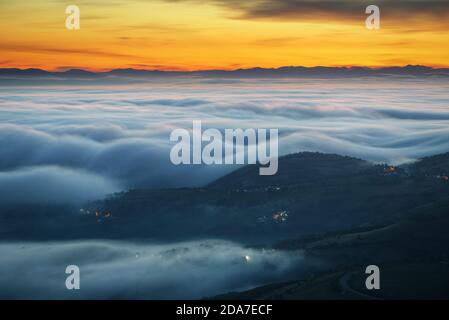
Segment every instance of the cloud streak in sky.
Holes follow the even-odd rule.
[[[449,10],[449,3],[444,0],[431,0],[427,1],[405,0],[392,1],[384,0],[380,0],[375,2],[364,0],[263,0],[245,1],[231,0],[207,0],[201,2],[206,2],[213,3],[230,8],[243,14],[239,17],[248,19],[255,18],[302,19],[314,19],[321,18],[342,19],[346,20],[350,19],[357,20],[364,16],[365,8],[369,5],[374,4],[382,8],[382,12],[389,17],[405,18],[420,15],[429,15],[442,18],[447,17]]]

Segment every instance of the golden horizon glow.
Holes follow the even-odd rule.
[[[219,69],[227,70],[258,67],[271,68],[286,66],[362,66],[375,67],[405,65],[425,65],[433,67],[449,67],[449,31],[442,27],[443,22],[428,16],[418,16],[404,20],[381,19],[381,30],[371,31],[365,28],[364,15],[362,11],[360,21],[344,19],[334,16],[293,20],[271,19],[253,19],[240,17],[233,9],[212,2],[170,1],[132,1],[116,0],[109,2],[76,1],[81,11],[81,30],[70,31],[65,28],[65,8],[69,3],[62,1],[22,1],[2,0],[0,7],[0,25],[1,47],[0,68],[39,68],[51,71],[79,68],[94,71],[104,71],[117,68],[124,68],[191,71],[196,70]]]

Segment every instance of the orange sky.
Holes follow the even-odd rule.
[[[133,68],[171,70],[230,69],[256,67],[273,67],[297,65],[308,66],[323,65],[327,66],[354,65],[374,66],[420,64],[432,66],[449,66],[449,33],[446,20],[429,14],[412,13],[405,15],[387,12],[384,19],[381,5],[381,29],[372,31],[365,28],[365,13],[362,7],[359,17],[348,17],[340,12],[312,12],[306,16],[255,16],[246,12],[239,6],[226,5],[218,0],[157,0],[153,1],[133,0],[116,0],[104,1],[81,0],[68,2],[60,0],[0,0],[0,67],[39,68],[50,70],[81,68],[93,70],[106,70],[114,68]],[[77,4],[81,12],[81,30],[70,31],[65,28],[65,9],[68,4]]]

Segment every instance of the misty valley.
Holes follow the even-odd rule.
[[[319,153],[298,153],[279,158],[279,175],[260,176],[256,165],[246,166],[201,188],[134,190],[110,195],[106,199],[85,203],[83,208],[67,205],[15,206],[2,208],[1,221],[2,228],[0,236],[9,242],[26,240],[32,246],[34,241],[73,243],[110,239],[119,243],[127,240],[142,248],[129,251],[130,264],[152,261],[145,249],[147,243],[172,243],[173,248],[157,252],[158,259],[197,259],[196,263],[207,265],[215,257],[217,246],[224,246],[221,252],[227,252],[223,265],[238,269],[240,274],[256,268],[258,274],[251,284],[237,281],[235,287],[217,286],[224,290],[249,289],[253,286],[265,284],[263,280],[288,282],[287,288],[296,283],[289,291],[269,287],[243,293],[241,297],[288,297],[305,294],[303,280],[310,286],[326,277],[332,288],[332,281],[348,272],[360,277],[360,287],[364,283],[363,274],[365,267],[374,261],[384,267],[407,265],[417,265],[423,267],[415,271],[432,270],[438,274],[446,274],[448,266],[447,237],[449,198],[449,183],[447,177],[449,170],[449,154],[439,155],[401,166],[379,165],[355,158]],[[93,261],[114,259],[121,257],[94,255],[101,248],[92,249],[88,257]],[[321,294],[325,297],[339,296],[341,288],[325,289]],[[208,256],[198,256],[191,246],[200,246]],[[221,292],[200,290],[203,298]],[[172,292],[166,297],[179,297]],[[149,291],[141,294],[153,297]],[[236,292],[228,297],[240,297]],[[77,262],[73,256],[69,261]]]
[[[152,77],[126,78],[121,75],[73,73],[61,80],[61,75],[15,77],[9,85],[0,88],[0,115],[4,120],[0,127],[0,298],[20,299],[346,299],[447,298],[449,285],[449,153],[449,118],[446,108],[448,86],[442,74],[424,81],[414,77],[422,68],[408,67],[395,71],[400,75],[389,77],[374,69],[370,78],[321,79],[208,77],[202,72],[191,78],[186,75]],[[185,149],[191,164],[174,164],[170,159],[171,148],[179,141],[170,141],[170,134],[180,128],[191,143],[190,131],[194,119],[201,119],[203,129],[276,128],[279,142],[275,175],[260,175],[260,165],[237,161],[224,165],[200,163],[193,165],[192,150]],[[67,266],[79,267],[80,289],[70,290],[65,287]],[[380,274],[379,289],[367,289],[367,266],[377,266]],[[265,74],[274,70],[255,70],[244,74]],[[336,74],[362,71],[337,69]],[[291,68],[275,72],[305,72]],[[219,135],[217,151],[224,146]]]

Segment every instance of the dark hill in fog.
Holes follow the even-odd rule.
[[[277,186],[324,181],[328,179],[356,175],[373,165],[368,162],[363,160],[332,154],[327,154],[306,152],[288,155],[280,158],[278,171],[275,175],[269,176],[263,176],[259,175],[259,168],[256,166],[246,166],[210,184],[209,187],[236,188],[247,188],[265,186]]]
[[[380,227],[317,235],[283,241],[274,246],[278,250],[302,250],[306,256],[312,257],[331,267],[296,281],[267,285],[243,292],[228,293],[215,297],[219,299],[411,299],[449,299],[449,293],[449,213],[449,196],[435,202],[412,209],[406,218],[394,223]],[[379,266],[381,274],[381,290],[375,292],[365,289],[365,267],[373,263]]]
[[[279,176],[263,177],[258,175],[258,165],[248,166],[228,175],[203,188],[132,190],[112,195],[108,198],[87,204],[81,208],[47,205],[2,207],[0,211],[0,237],[6,239],[59,239],[104,238],[119,239],[136,238],[176,240],[209,237],[256,242],[268,242],[299,236],[332,232],[342,232],[356,228],[365,228],[394,223],[407,217],[412,210],[438,201],[449,195],[449,182],[447,178],[447,154],[427,158],[403,168],[386,165],[377,165],[355,158],[315,153],[300,153],[279,158]]]

